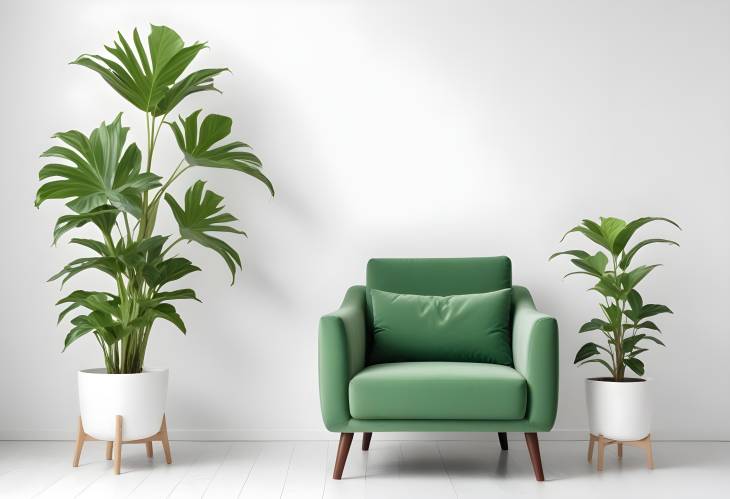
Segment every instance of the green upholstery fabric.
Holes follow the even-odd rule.
[[[499,420],[520,419],[524,417],[527,400],[526,381],[517,371],[510,367],[490,364],[463,362],[406,362],[374,365],[367,367],[353,377],[349,385],[349,404],[352,417],[359,419]]]
[[[395,293],[420,295],[443,296],[466,294],[484,293],[512,287],[511,262],[507,256],[497,257],[404,259],[394,258],[368,260],[366,274],[366,284],[368,289],[376,289]],[[366,297],[368,308],[368,317],[372,326],[372,307],[369,292]]]
[[[369,363],[374,364],[389,362],[430,361],[476,362],[512,365],[512,356],[508,330],[511,304],[511,289],[507,288],[489,293],[463,294],[443,297],[392,293],[374,289],[370,290],[373,309],[373,341]]]
[[[366,367],[366,349],[368,330],[368,310],[366,287],[354,286],[348,290],[341,307],[336,311],[321,318],[319,330],[319,380],[322,417],[327,430],[335,432],[365,432],[410,431],[437,432],[456,431],[493,432],[498,431],[521,432],[542,432],[551,430],[555,420],[558,401],[558,328],[555,319],[537,311],[526,288],[512,286],[512,345],[514,368],[524,379],[526,384],[526,409],[523,418],[509,420],[387,419],[360,419],[352,416],[349,400],[349,386],[352,379]],[[418,289],[406,289],[389,280],[395,274],[409,274],[393,267],[391,275],[380,274],[379,270],[388,271],[373,262],[384,262],[385,267],[392,266],[393,260],[371,260],[368,269],[368,283],[391,292],[437,295],[449,295],[487,292],[504,288],[504,269],[509,267],[509,259],[501,257],[496,259],[467,259],[470,263],[476,260],[486,260],[485,265],[495,265],[494,270],[503,277],[495,279],[482,279],[481,290],[460,270],[453,271],[464,279],[464,288],[460,290],[456,285],[456,275],[452,276],[441,268],[436,269],[433,274],[426,272],[426,267],[413,263],[424,274],[417,277]],[[446,279],[448,284],[428,281]],[[405,260],[404,266],[410,267],[412,260]],[[460,268],[459,263],[454,263],[452,269]],[[443,260],[443,267],[451,266]],[[471,270],[475,275],[482,272]],[[371,280],[371,269],[375,274]]]
[[[516,286],[513,289],[513,319],[512,342],[514,366],[526,380],[528,385],[528,403],[526,419],[538,429],[532,431],[549,431],[556,419],[558,400],[558,327],[556,319],[537,311],[527,288]]]
[[[350,379],[365,366],[366,320],[365,315],[365,286],[353,286],[347,292],[339,310],[324,316],[320,319],[319,338],[319,373],[321,410],[325,426],[330,429],[343,427],[351,419],[348,400],[348,386]]]

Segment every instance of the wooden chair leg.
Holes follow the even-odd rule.
[[[115,419],[115,429],[114,452],[114,474],[120,474],[121,466],[122,435],[122,415],[117,415]]]
[[[82,421],[79,415],[78,424],[78,433],[76,442],[74,455],[73,462],[73,467],[78,467],[79,465],[80,458],[84,443],[85,439],[85,433],[83,427]]]
[[[106,454],[105,456],[106,460],[111,460],[112,458],[113,444],[113,442],[109,441],[110,442],[106,442]]]
[[[364,451],[368,451],[369,449],[372,437],[372,432],[364,432],[363,434],[362,449]]]
[[[148,458],[153,458],[153,446],[151,441],[147,441],[146,443],[145,441],[146,450],[146,454]]]
[[[535,477],[537,481],[544,481],[544,477],[540,453],[538,437],[536,433],[525,433],[525,437]]]
[[[598,441],[598,456],[597,471],[603,471],[604,467],[604,459],[606,440],[604,436],[599,434]]]
[[[507,436],[506,432],[498,432],[498,436],[501,449],[505,451],[508,450],[508,445]]]
[[[162,444],[166,462],[168,464],[172,463],[171,453],[168,435],[166,421],[166,416],[163,415],[162,425],[160,430],[161,442]]]
[[[592,463],[593,454],[594,450],[594,445],[597,438],[591,433],[589,438],[589,442],[587,459],[588,463]]]
[[[623,455],[623,443],[619,442],[617,444],[617,454],[619,459],[622,459]]]
[[[353,433],[341,433],[339,443],[335,465],[333,476],[333,479],[340,480],[342,476],[349,451],[353,437]]]

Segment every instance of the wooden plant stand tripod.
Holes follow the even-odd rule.
[[[641,440],[627,441],[608,439],[602,435],[597,436],[591,433],[590,436],[588,451],[588,463],[592,462],[594,443],[598,441],[598,454],[597,471],[603,471],[604,467],[604,461],[605,447],[613,444],[617,444],[618,458],[621,459],[623,455],[623,445],[626,445],[645,449],[648,469],[654,469],[654,465],[652,449],[651,436],[649,435]]]
[[[166,463],[172,464],[171,452],[169,443],[165,415],[163,417],[160,429],[157,433],[149,437],[141,439],[124,441],[122,438],[122,425],[123,419],[121,415],[115,416],[115,437],[114,441],[108,441],[106,447],[106,459],[111,460],[114,453],[114,473],[118,475],[121,469],[121,456],[122,444],[133,444],[144,443],[146,447],[146,453],[149,458],[153,458],[153,449],[152,442],[157,441],[161,442],[164,451]],[[97,441],[99,440],[85,433],[82,422],[81,417],[79,417],[78,431],[73,462],[73,467],[78,467],[83,446],[85,441]]]

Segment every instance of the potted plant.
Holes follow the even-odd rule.
[[[587,275],[596,281],[591,289],[600,295],[600,317],[591,319],[580,327],[579,333],[598,333],[602,342],[587,342],[577,352],[574,364],[600,364],[608,370],[609,376],[586,379],[590,434],[620,441],[639,441],[650,434],[650,408],[647,379],[642,378],[646,370],[640,356],[653,345],[665,345],[656,335],[661,332],[652,317],[672,311],[665,305],[645,303],[637,287],[658,265],[631,265],[635,257],[644,246],[658,243],[679,245],[670,239],[650,238],[631,245],[629,243],[637,230],[650,222],[663,221],[680,228],[675,222],[663,217],[644,217],[628,222],[615,218],[601,218],[599,222],[584,220],[565,234],[579,233],[601,248],[594,255],[582,250],[562,251],[551,256],[568,255],[578,270],[566,275]],[[637,377],[631,376],[632,371]]]
[[[64,350],[84,335],[93,336],[102,351],[105,368],[80,371],[78,377],[82,431],[96,439],[111,441],[119,437],[114,417],[123,416],[122,436],[124,441],[147,438],[160,431],[164,412],[168,374],[167,369],[148,369],[145,365],[145,354],[155,321],[162,319],[170,322],[185,334],[187,328],[172,302],[179,300],[198,300],[194,290],[173,285],[180,279],[200,269],[189,260],[174,253],[181,241],[194,242],[217,252],[229,268],[233,279],[242,261],[234,248],[216,235],[220,233],[246,235],[230,224],[237,218],[223,211],[223,198],[198,181],[188,188],[181,202],[169,193],[170,186],[192,168],[201,167],[230,169],[259,179],[274,195],[273,185],[262,172],[260,160],[241,141],[224,141],[231,131],[232,119],[215,113],[202,117],[200,109],[177,121],[166,118],[192,93],[217,90],[212,81],[227,68],[201,69],[182,75],[206,44],[197,42],[187,46],[172,28],[152,25],[146,49],[136,28],[129,41],[120,34],[103,55],[83,55],[71,63],[88,68],[97,73],[118,93],[144,114],[146,125],[144,153],[135,143],[129,143],[120,112],[109,124],[103,123],[88,135],[75,130],[54,134],[60,142],[41,154],[52,161],[40,169],[39,178],[44,182],[37,191],[35,206],[47,200],[65,200],[69,212],[59,218],[52,233],[55,245],[64,234],[86,226],[95,226],[96,238],[73,237],[69,243],[86,248],[91,255],[71,261],[50,279],[65,283],[81,272],[94,269],[110,276],[109,289],[72,291],[57,302],[63,306],[58,322],[69,316],[71,326],[64,343]],[[171,131],[183,157],[167,178],[160,176],[155,151],[162,129]],[[154,233],[158,210],[167,205],[178,224],[180,233],[174,236]]]

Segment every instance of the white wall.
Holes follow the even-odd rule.
[[[279,193],[272,201],[259,183],[225,172],[205,171],[209,186],[222,193],[250,239],[235,242],[247,264],[236,286],[229,288],[226,268],[216,255],[191,246],[182,250],[206,270],[187,279],[205,301],[180,306],[190,330],[186,338],[161,323],[150,344],[148,364],[171,367],[168,417],[175,436],[189,438],[317,438],[325,435],[319,415],[316,346],[318,316],[337,307],[346,287],[363,281],[366,259],[375,256],[443,256],[510,255],[516,282],[529,286],[540,308],[558,318],[561,330],[560,408],[555,437],[585,435],[583,378],[601,373],[600,369],[572,367],[580,323],[593,315],[596,301],[581,279],[562,281],[568,263],[547,263],[563,232],[584,217],[664,215],[676,219],[686,230],[677,234],[657,224],[652,233],[679,238],[682,248],[646,248],[642,260],[665,263],[643,286],[646,299],[672,306],[676,315],[662,319],[668,349],[654,348],[646,357],[649,376],[655,380],[655,437],[730,439],[728,287],[728,182],[730,178],[730,3],[718,1],[386,2],[88,2],[18,2],[2,6],[0,37],[3,48],[0,210],[3,214],[1,304],[4,318],[0,346],[0,438],[58,438],[71,436],[76,415],[75,370],[102,364],[96,345],[90,338],[60,354],[64,330],[55,326],[58,286],[44,281],[65,262],[84,252],[64,245],[50,247],[52,222],[63,212],[61,203],[32,208],[41,152],[52,144],[51,133],[72,128],[87,131],[122,110],[136,140],[144,142],[142,117],[90,71],[66,64],[82,52],[98,52],[119,28],[127,33],[150,22],[171,25],[187,40],[208,40],[212,50],[203,52],[197,67],[227,65],[234,71],[218,80],[224,95],[198,95],[179,110],[186,112],[199,107],[233,116],[235,135],[254,145]],[[171,136],[165,136],[156,169],[167,173],[178,159]],[[78,287],[100,286],[104,278],[91,274],[77,279]],[[160,228],[172,233],[171,217],[166,215]]]

